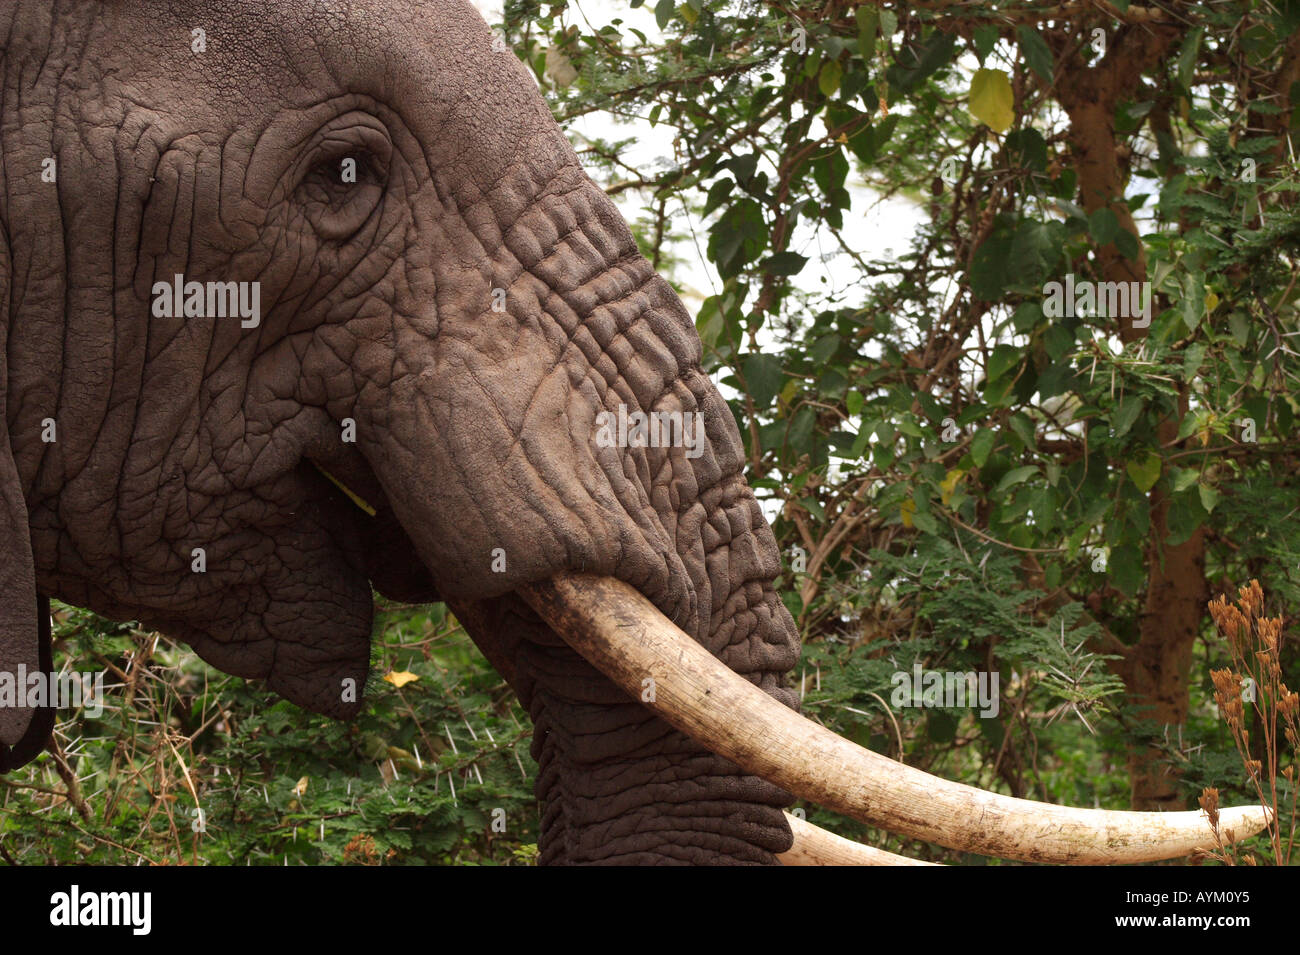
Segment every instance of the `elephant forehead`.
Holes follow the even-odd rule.
[[[470,182],[488,192],[540,135],[549,138],[555,148],[568,149],[529,73],[505,45],[493,46],[494,35],[469,0],[369,0],[355,3],[290,0],[213,3],[199,0],[161,4],[143,0],[108,5],[86,4],[68,30],[85,38],[85,69],[98,72],[102,64],[113,63],[113,81],[128,76],[135,100],[148,104],[185,103],[190,120],[202,117],[209,128],[258,124],[271,105],[304,110],[323,99],[352,93],[389,105],[412,130],[430,169],[455,170],[466,182],[450,186],[462,195]],[[129,46],[119,43],[121,35],[135,38]]]

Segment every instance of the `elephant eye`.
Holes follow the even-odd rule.
[[[391,142],[384,131],[354,117],[348,117],[320,131],[309,149],[303,154],[295,197],[308,219],[322,237],[332,241],[344,241],[356,233],[381,204],[387,183],[388,167],[392,155]]]
[[[360,229],[380,203],[383,191],[383,179],[373,160],[362,151],[322,160],[313,165],[298,187],[297,194],[308,218],[323,236],[332,240],[345,240]]]
[[[326,190],[343,195],[354,190],[347,187],[378,182],[379,178],[371,157],[363,151],[345,154],[340,158],[322,159],[313,166],[307,178],[314,181],[313,185],[322,186]]]

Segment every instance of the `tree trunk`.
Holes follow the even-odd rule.
[[[1204,572],[1205,550],[1202,530],[1178,546],[1167,546],[1169,498],[1158,486],[1151,493],[1151,537],[1147,551],[1149,574],[1138,639],[1115,668],[1125,682],[1128,701],[1138,708],[1140,719],[1162,725],[1180,727],[1187,717],[1191,653],[1208,598]],[[1168,26],[1122,29],[1100,65],[1088,69],[1076,58],[1070,66],[1070,82],[1059,84],[1056,95],[1070,117],[1069,140],[1078,175],[1081,203],[1087,212],[1109,207],[1115,214],[1121,227],[1137,237],[1137,227],[1123,198],[1126,175],[1121,165],[1113,118],[1116,105],[1134,93],[1141,75],[1167,55],[1179,33]],[[1176,773],[1164,764],[1159,749],[1139,744],[1131,745],[1128,760],[1134,810],[1183,809]],[[1141,282],[1147,279],[1145,255],[1140,242],[1137,260],[1128,260],[1113,243],[1098,250],[1102,280],[1110,282]],[[1159,424],[1159,444],[1164,447],[1176,438],[1179,422],[1171,416]],[[1122,319],[1116,331],[1125,344],[1139,339],[1147,332]]]
[[[1152,493],[1151,538],[1147,551],[1149,571],[1146,599],[1140,623],[1140,638],[1127,654],[1123,671],[1129,702],[1139,708],[1138,717],[1179,733],[1189,713],[1189,678],[1193,646],[1203,619],[1209,596],[1205,573],[1204,527],[1198,528],[1185,543],[1167,547],[1169,496],[1157,487]],[[1177,783],[1178,774],[1164,763],[1159,747],[1130,746],[1128,764],[1132,789],[1132,808],[1143,810],[1179,810],[1185,808]],[[1162,446],[1176,437],[1178,421],[1167,417],[1158,430]]]

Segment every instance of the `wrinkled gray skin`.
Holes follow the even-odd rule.
[[[215,667],[266,683],[300,706],[347,718],[363,704],[343,702],[345,680],[365,681],[372,623],[371,587],[399,600],[446,600],[517,691],[534,719],[544,863],[770,862],[792,842],[780,810],[791,798],[678,734],[577,657],[511,591],[566,569],[613,575],[630,583],[732,668],[792,706],[781,679],[798,657],[793,624],[770,584],[780,567],[774,541],[741,474],[742,450],[733,417],[699,366],[700,344],[685,308],[639,252],[620,214],[586,175],[514,53],[492,51],[493,34],[467,0],[340,2],[120,2],[21,0],[0,4],[0,226],[0,381],[8,448],[1,443],[0,588],[1,621],[11,635],[31,626],[30,572],[42,593],[181,637]],[[618,408],[703,411],[709,447],[693,461],[680,449],[599,448],[596,414]],[[261,326],[245,330],[237,318],[153,318],[151,286],[180,273],[189,281],[261,281]],[[322,465],[379,509],[370,519],[318,473]],[[341,182],[341,160],[358,159],[358,183]],[[43,158],[57,158],[57,184],[40,180]],[[191,51],[192,28],[206,30],[207,52]],[[206,550],[206,573],[191,572],[193,548]],[[57,441],[40,440],[44,418],[56,420]],[[494,287],[507,290],[505,313],[492,311]],[[506,572],[492,572],[494,548],[505,550]],[[347,418],[355,420],[355,444],[340,439]]]

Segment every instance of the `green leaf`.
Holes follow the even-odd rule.
[[[998,381],[1011,370],[1018,366],[1023,356],[1023,351],[1014,345],[1000,344],[995,347],[988,360],[987,375],[990,382]]]
[[[1036,386],[1041,399],[1045,400],[1061,394],[1067,390],[1077,377],[1077,373],[1071,361],[1067,358],[1058,361],[1039,376]]]
[[[1126,467],[1127,473],[1139,490],[1144,493],[1149,492],[1159,479],[1163,465],[1163,458],[1157,453],[1149,451],[1143,457],[1130,460]]]
[[[926,719],[927,729],[927,734],[930,740],[936,743],[950,743],[955,739],[958,723],[957,719],[942,709],[934,709],[929,711]]]
[[[851,391],[845,397],[845,401],[846,409],[850,415],[857,415],[861,410],[864,404],[864,397],[859,391]]]
[[[1108,573],[1117,588],[1127,596],[1131,597],[1137,593],[1146,575],[1141,552],[1135,545],[1126,544],[1119,547],[1112,548],[1108,563]]]
[[[876,42],[876,38],[879,22],[876,8],[868,5],[864,4],[858,7],[856,14],[856,20],[859,32],[858,42],[859,48],[859,55],[864,62],[868,62],[874,57]]]
[[[866,427],[865,423],[860,429],[847,456],[850,459],[854,460],[861,459],[865,460],[864,456],[869,446],[870,437],[873,429]]]
[[[939,527],[938,523],[930,513],[917,510],[911,518],[916,528],[926,533],[933,534],[939,534]]]
[[[1100,207],[1089,215],[1089,231],[1098,245],[1103,246],[1114,242],[1120,230],[1119,222],[1114,212],[1108,207]]]
[[[997,437],[996,433],[989,429],[980,429],[973,437],[970,451],[972,459],[977,467],[983,467],[987,461],[996,443]]]
[[[988,24],[974,28],[973,34],[974,48],[981,65],[997,43],[999,36],[999,31],[997,27]]]
[[[819,501],[812,497],[806,497],[798,499],[797,504],[807,510],[814,518],[820,522],[825,522],[826,516],[823,507]]]
[[[1111,417],[1111,427],[1113,439],[1118,440],[1128,433],[1143,408],[1144,401],[1141,397],[1132,395],[1122,398]]]
[[[725,202],[734,189],[736,184],[732,178],[721,178],[712,185],[708,193],[706,203],[702,215],[706,217]]]
[[[1167,523],[1169,534],[1164,543],[1170,546],[1176,546],[1188,540],[1209,516],[1202,503],[1201,494],[1184,493],[1176,496],[1172,499],[1167,516]]]
[[[826,54],[827,58],[833,60],[837,60],[845,50],[849,49],[853,46],[853,42],[844,37],[832,35],[824,37],[819,40],[818,44]]]
[[[888,73],[889,82],[896,85],[900,91],[909,92],[919,87],[924,80],[950,62],[956,49],[957,39],[956,34],[934,29],[921,44],[907,43],[899,52],[895,64]]]
[[[913,437],[922,438],[926,436],[926,432],[922,429],[909,417],[903,417],[898,421],[897,428],[902,433]]]
[[[1185,90],[1190,88],[1192,84],[1196,62],[1205,29],[1204,25],[1196,27],[1189,32],[1179,55],[1177,63],[1177,73],[1179,82]]]
[[[763,409],[768,407],[780,389],[783,382],[782,365],[776,357],[760,353],[747,355],[742,364],[742,370],[747,388],[756,408]]]
[[[993,234],[979,246],[972,258],[969,273],[971,290],[974,295],[986,301],[995,301],[1001,298],[1007,280],[1008,264],[1011,241],[1006,235]]]
[[[1176,440],[1181,441],[1187,438],[1201,427],[1202,423],[1205,419],[1205,412],[1195,413],[1190,411],[1182,418]]]
[[[891,10],[881,8],[879,13],[880,29],[880,35],[887,40],[897,29],[897,25],[898,19],[896,14]]]
[[[1058,258],[1062,242],[1057,235],[1058,226],[1026,219],[1017,228],[1012,240],[1009,256],[1009,261],[1019,285],[1039,285]]]
[[[1001,133],[1010,128],[1014,119],[1014,97],[1007,74],[1002,70],[980,68],[973,75],[969,93],[970,111],[975,119],[985,124],[996,133]]]
[[[808,356],[813,365],[819,368],[827,364],[840,346],[841,339],[838,334],[832,333],[819,338],[808,351]]]
[[[1118,250],[1130,261],[1136,261],[1140,253],[1140,242],[1132,233],[1125,229],[1120,229],[1114,238],[1114,242]]]
[[[661,30],[665,29],[670,21],[676,8],[674,0],[658,0],[655,9],[656,22]]]
[[[743,185],[748,185],[756,170],[760,157],[759,152],[753,152],[736,157],[723,165],[732,170],[736,177],[737,181]]]
[[[697,331],[705,348],[715,348],[725,324],[717,296],[710,296],[702,304],[696,319]]]
[[[719,271],[725,279],[735,275],[747,264],[755,259],[764,247],[766,240],[762,207],[752,199],[745,197],[728,207],[711,229],[708,250],[709,257],[718,264]]]
[[[789,448],[796,454],[812,453],[813,449],[812,433],[816,420],[816,414],[812,407],[805,405],[795,415],[787,432],[786,439]]]
[[[1016,29],[1022,55],[1028,66],[1046,82],[1051,82],[1053,74],[1054,59],[1050,49],[1040,34],[1033,28],[1026,25],[1021,25]]]
[[[873,127],[871,132],[872,138],[872,151],[873,155],[890,140],[899,119],[899,114],[893,113],[883,121]]]
[[[1008,424],[1011,429],[1020,439],[1025,448],[1032,450],[1036,447],[1035,425],[1030,417],[1022,412],[1018,412],[1009,419]]]
[[[1038,468],[1033,464],[1012,469],[1005,474],[994,489],[993,494],[999,494],[1018,484],[1022,483],[1030,477],[1038,473]]]
[[[1007,137],[1005,143],[1009,159],[1017,165],[1040,172],[1045,172],[1047,167],[1047,144],[1040,132],[1030,126],[1013,131]]]
[[[1018,332],[1026,333],[1032,331],[1044,318],[1040,301],[1025,301],[1018,306],[1012,318],[1013,325]]]
[[[1195,469],[1173,468],[1171,471],[1172,476],[1170,480],[1171,489],[1175,494],[1180,493],[1190,487],[1197,482],[1200,476],[1199,472]]]
[[[1250,328],[1246,316],[1242,313],[1238,311],[1233,311],[1230,316],[1229,321],[1231,333],[1234,340],[1239,347],[1244,348],[1247,344],[1250,332]]]
[[[1212,513],[1219,499],[1220,495],[1219,491],[1205,484],[1200,484],[1198,488],[1200,501],[1207,514]]]
[[[770,256],[763,264],[765,271],[777,276],[792,276],[798,274],[803,268],[809,259],[797,253],[788,251],[783,251]]]
[[[1044,334],[1044,346],[1049,356],[1053,362],[1058,361],[1075,346],[1075,333],[1063,324],[1053,324],[1048,327]]]
[[[821,159],[815,162],[813,166],[814,179],[824,193],[829,194],[843,187],[850,167],[849,162],[842,150],[836,149]]]
[[[1183,297],[1182,317],[1189,331],[1195,331],[1205,314],[1205,297],[1204,274],[1198,271],[1191,271],[1184,275],[1182,283]]]
[[[843,69],[837,60],[829,60],[823,64],[818,76],[818,86],[823,96],[831,97],[839,88],[843,73]]]
[[[1205,343],[1196,343],[1191,345],[1185,350],[1183,368],[1183,379],[1188,382],[1192,381],[1196,376],[1204,359],[1206,348]]]
[[[1005,728],[995,715],[983,716],[984,711],[976,710],[977,724],[980,731],[994,752],[1000,751],[1006,734]]]

